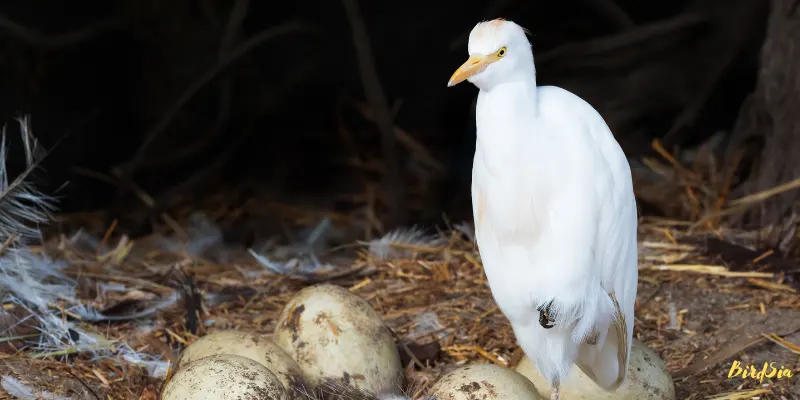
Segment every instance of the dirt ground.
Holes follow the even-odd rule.
[[[137,352],[175,361],[182,347],[213,329],[233,329],[272,333],[277,316],[296,290],[323,281],[339,284],[367,300],[397,335],[409,382],[421,395],[444,371],[466,363],[495,363],[513,368],[521,356],[505,317],[495,307],[474,247],[467,235],[452,231],[426,242],[404,243],[398,239],[382,249],[362,247],[357,256],[333,258],[334,271],[295,277],[269,274],[243,249],[209,250],[201,254],[189,254],[185,251],[165,251],[155,244],[164,238],[141,240],[126,248],[123,239],[111,240],[102,252],[73,242],[55,241],[48,246],[70,263],[65,273],[80,278],[77,293],[85,302],[113,315],[130,315],[168,297],[170,293],[182,293],[183,299],[145,318],[133,318],[120,322],[76,322],[77,327],[118,343],[125,343]],[[701,249],[655,240],[652,229],[645,229],[640,246],[641,264],[635,328],[636,337],[660,355],[675,379],[676,399],[800,399],[800,377],[758,380],[726,377],[733,361],[760,366],[768,361],[800,373],[800,358],[795,343],[800,343],[800,298],[796,290],[780,282],[780,276],[719,276],[726,273],[710,273],[700,267],[710,262]],[[124,359],[117,351],[93,358],[88,353],[52,354],[38,358],[32,349],[15,351],[20,341],[8,340],[0,361],[3,386],[21,384],[31,392],[31,398],[116,399],[155,399],[164,378],[149,376],[147,370]],[[204,300],[197,322],[190,317],[192,308],[185,287],[195,285]],[[698,268],[689,271],[659,270],[670,259]],[[94,288],[99,284],[123,284],[124,290],[99,295]],[[170,276],[180,272],[182,285]],[[764,337],[774,332],[780,337],[771,339]]]
[[[766,291],[743,288],[740,279],[711,280],[706,278],[688,276],[673,284],[665,284],[656,297],[638,311],[636,335],[663,358],[671,372],[675,373],[694,362],[698,362],[744,338],[757,337],[766,332],[795,332],[784,337],[791,342],[800,344],[800,311],[792,307],[797,307],[797,298],[792,299]],[[765,362],[799,371],[800,364],[799,356],[766,340],[694,375],[675,380],[677,399],[700,399],[727,392],[761,388],[769,389],[773,394],[759,396],[765,399],[800,399],[800,380],[797,376],[779,381],[766,379],[762,382],[750,379],[728,378],[728,374],[734,360],[761,367]],[[660,330],[647,327],[649,318],[669,312],[666,298],[671,298],[677,310],[687,310],[682,316],[683,322],[680,330]],[[640,298],[658,290],[648,283],[640,284]],[[766,305],[785,302],[777,307]],[[760,304],[765,304],[765,309],[761,310]]]

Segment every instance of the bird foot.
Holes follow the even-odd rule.
[[[550,399],[553,400],[559,400],[560,396],[559,392],[558,387],[554,387],[551,392]]]
[[[542,327],[546,329],[550,329],[550,328],[554,327],[555,320],[552,314],[551,307],[552,307],[553,299],[545,306],[543,305],[538,307],[537,309],[540,313],[539,322]]]

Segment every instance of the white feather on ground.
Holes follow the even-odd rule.
[[[112,315],[105,315],[99,311],[85,305],[77,306],[69,311],[79,315],[84,321],[123,321],[141,319],[153,316],[154,317],[159,310],[167,309],[176,304],[181,299],[181,295],[177,291],[173,291],[168,295],[158,301],[154,301],[146,308],[137,312],[129,313],[125,315],[116,316]]]
[[[62,342],[62,338],[70,338],[69,324],[48,310],[50,303],[61,300],[74,303],[74,282],[60,273],[65,264],[54,262],[43,256],[32,254],[23,246],[40,237],[38,225],[47,222],[55,208],[54,199],[39,192],[30,180],[30,176],[38,166],[45,154],[31,134],[28,118],[20,118],[19,123],[26,164],[26,169],[11,182],[6,163],[7,150],[5,128],[0,136],[0,239],[5,243],[0,259],[0,293],[3,301],[16,304],[29,312],[38,319],[42,334],[38,343],[40,347],[49,347]]]
[[[454,229],[464,235],[470,242],[475,243],[475,232],[474,225],[470,222],[464,221],[454,225]]]
[[[73,295],[75,282],[59,272],[66,265],[61,262],[55,262],[44,257],[30,253],[26,248],[10,248],[5,250],[0,259],[0,292],[6,296],[24,300],[24,302],[39,309],[46,309],[48,305],[57,300],[71,300]]]
[[[29,178],[46,154],[31,133],[29,119],[25,117],[18,120],[20,127],[20,132],[25,153],[26,169],[11,182],[6,163],[6,157],[7,151],[5,126],[0,134],[0,237],[9,238],[16,243],[22,243],[28,240],[39,236],[38,225],[47,221],[55,209],[55,199],[38,192]]]
[[[40,333],[36,340],[26,343],[26,347],[36,351],[30,356],[65,356],[83,351],[95,358],[115,358],[119,356],[146,367],[154,373],[159,373],[161,361],[148,355],[136,352],[126,344],[114,342],[82,330],[66,319],[62,318],[62,311],[55,307],[56,304],[75,314],[85,316],[97,316],[98,312],[82,304],[75,296],[75,281],[60,272],[67,264],[52,260],[45,254],[34,254],[26,248],[32,242],[41,240],[39,226],[48,222],[55,211],[55,199],[38,191],[30,178],[46,154],[31,133],[29,118],[19,118],[19,123],[26,164],[26,169],[12,180],[6,165],[7,150],[5,128],[0,135],[0,245],[0,299],[5,304],[13,304],[26,312],[29,316],[0,332],[1,337],[21,323],[36,326]],[[3,377],[2,386],[8,392],[17,391],[19,398],[60,398],[28,388],[12,377]],[[79,234],[74,237],[86,239],[86,235]]]
[[[327,249],[329,236],[335,231],[330,219],[326,217],[312,229],[307,229],[300,232],[299,243],[283,246],[276,246],[272,240],[257,246],[258,252],[252,248],[248,249],[249,254],[262,265],[274,273],[304,276],[309,276],[320,272],[334,270],[335,266],[320,261],[317,255]],[[266,256],[267,251],[274,256]]]
[[[437,312],[431,311],[429,312],[424,312],[419,314],[414,318],[417,326],[413,333],[409,338],[413,340],[427,335],[434,332],[440,332],[436,335],[440,340],[449,334],[443,329],[444,327],[440,321]]]
[[[303,276],[334,269],[332,265],[320,262],[316,255],[326,250],[329,237],[335,231],[331,222],[327,217],[313,228],[301,230],[292,244],[279,246],[273,238],[257,244],[246,250],[259,264],[266,267],[266,271],[244,271],[250,278],[257,278],[266,273],[287,274]],[[229,259],[238,255],[238,250],[225,245],[223,230],[203,212],[195,212],[190,216],[188,225],[185,229],[188,237],[167,237],[162,240],[162,249],[171,252],[185,252],[190,254],[212,258],[221,263],[226,263]]]
[[[223,242],[223,231],[204,213],[200,212],[196,212],[189,216],[188,224],[185,229],[188,236],[188,241],[181,238],[166,238],[163,242],[163,246],[165,250],[175,252],[184,251],[193,255],[202,255],[213,249],[221,249]]]
[[[441,237],[425,233],[422,229],[413,226],[409,228],[397,229],[389,232],[380,238],[373,240],[368,243],[368,250],[370,255],[380,260],[384,260],[398,258],[410,258],[415,252],[413,247],[438,247],[444,243]]]
[[[38,391],[34,388],[29,386],[15,378],[10,376],[3,376],[0,380],[0,387],[8,393],[11,397],[23,400],[38,400],[42,399],[47,400],[71,400],[71,397],[62,397],[46,391]]]

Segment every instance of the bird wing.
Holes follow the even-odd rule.
[[[626,377],[632,340],[634,317],[634,307],[636,298],[638,278],[637,230],[638,218],[630,167],[622,150],[608,127],[597,113],[597,117],[593,129],[600,142],[611,176],[604,201],[596,239],[596,248],[605,250],[596,254],[597,264],[601,267],[602,285],[614,304],[614,313],[607,335],[607,339],[599,348],[595,347],[579,352],[579,357],[585,353],[590,362],[594,357],[594,361],[585,365],[594,372],[596,383],[607,390],[614,390],[620,386]]]
[[[636,296],[638,275],[637,246],[637,213],[630,168],[626,157],[601,115],[585,101],[565,90],[560,90],[557,96],[562,97],[562,103],[587,127],[581,131],[587,134],[586,140],[595,150],[592,154],[599,154],[593,160],[593,179],[596,213],[596,231],[592,242],[593,254],[592,267],[599,270],[600,285],[613,306],[606,332],[596,331],[584,338],[575,363],[600,386],[607,390],[616,390],[626,377],[632,338],[634,305]],[[598,318],[596,326],[602,329],[603,323]]]
[[[581,343],[577,356],[576,363],[583,371],[588,376],[600,386],[609,391],[617,390],[626,377],[631,346],[637,278],[636,249],[635,237],[631,240],[628,235],[621,235],[637,228],[624,228],[631,225],[628,220],[635,220],[635,210],[632,214],[624,211],[616,215],[616,224],[622,226],[620,230],[602,230],[606,233],[598,234],[598,241],[605,244],[598,244],[598,248],[610,248],[606,254],[598,254],[599,262],[603,267],[603,286],[614,306],[613,316],[605,334],[598,332],[598,336],[603,336],[606,340]]]

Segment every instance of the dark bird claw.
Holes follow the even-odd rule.
[[[555,326],[554,324],[555,320],[552,314],[551,308],[553,301],[552,299],[547,305],[541,305],[536,309],[540,312],[539,321],[540,325],[545,329],[549,329]]]

